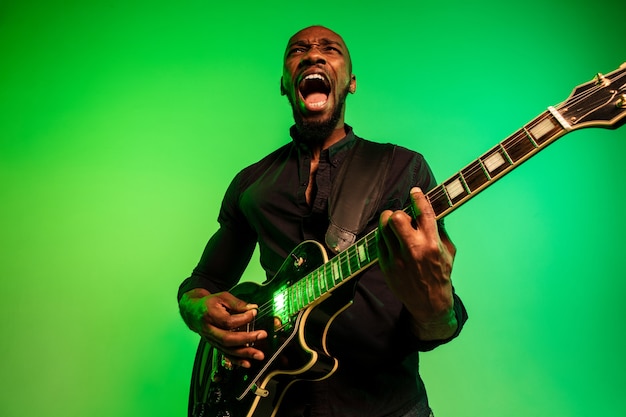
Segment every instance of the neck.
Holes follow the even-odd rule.
[[[321,152],[322,151],[330,147],[336,143],[342,140],[346,135],[345,127],[343,123],[342,123],[336,127],[327,138],[317,143],[309,144],[313,158],[317,160]]]
[[[347,133],[345,124],[342,122],[336,124],[334,128],[328,129],[324,132],[321,130],[311,129],[309,125],[303,132],[302,126],[297,125],[293,126],[290,132],[295,141],[306,146],[314,158],[317,158],[322,151],[330,147],[345,138]]]

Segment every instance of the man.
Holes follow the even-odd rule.
[[[227,190],[218,219],[221,226],[209,241],[193,274],[180,285],[179,298],[181,314],[188,326],[226,356],[234,366],[249,367],[256,361],[264,360],[264,353],[254,344],[268,337],[266,330],[231,331],[252,322],[259,308],[227,292],[240,278],[258,242],[261,263],[269,279],[277,272],[292,249],[303,240],[312,239],[323,242],[328,226],[328,199],[332,185],[349,152],[360,139],[344,121],[345,98],[357,90],[348,49],[340,35],[324,27],[314,26],[301,30],[290,39],[285,52],[281,91],[289,99],[296,124],[291,130],[292,141],[238,174]],[[422,191],[434,187],[436,183],[428,166],[421,155],[397,146],[382,186],[383,192],[376,215],[371,218],[361,235],[379,227],[379,264],[367,269],[359,278],[353,294],[353,304],[333,321],[327,336],[328,352],[340,361],[337,371],[322,381],[299,381],[288,389],[279,409],[279,416],[403,417],[432,415],[418,369],[418,351],[429,350],[457,336],[467,317],[464,307],[454,292],[450,277],[455,249]],[[413,219],[401,209],[412,204],[418,216]]]

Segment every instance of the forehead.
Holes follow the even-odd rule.
[[[286,49],[294,45],[301,44],[335,44],[341,47],[345,50],[347,50],[345,43],[340,35],[329,29],[321,26],[313,26],[304,29],[298,32],[290,38]]]

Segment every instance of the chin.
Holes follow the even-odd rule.
[[[341,112],[336,112],[322,119],[318,119],[312,120],[303,118],[299,115],[295,115],[295,121],[298,132],[302,141],[309,144],[323,144],[326,139],[331,135],[336,128],[340,119]]]
[[[332,134],[341,120],[345,103],[345,96],[340,99],[338,105],[334,107],[330,113],[321,114],[313,118],[308,118],[303,115],[296,106],[292,106],[295,124],[300,135],[300,139],[304,142],[310,144],[323,144],[326,139]]]

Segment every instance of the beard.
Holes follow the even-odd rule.
[[[322,145],[324,142],[332,133],[336,129],[337,125],[341,119],[347,96],[349,92],[349,86],[347,86],[339,94],[338,100],[330,116],[324,120],[313,121],[305,120],[297,109],[296,105],[291,99],[289,100],[292,107],[294,120],[299,136],[300,140],[308,145]]]

